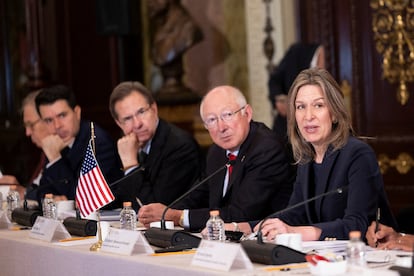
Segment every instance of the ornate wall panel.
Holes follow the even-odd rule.
[[[376,152],[383,174],[385,185],[393,210],[397,213],[401,209],[414,204],[414,171],[413,167],[414,149],[414,100],[410,97],[406,104],[402,105],[397,101],[395,96],[399,88],[399,83],[391,83],[383,77],[383,55],[377,51],[375,34],[373,24],[373,12],[369,1],[345,0],[332,1],[318,0],[302,1],[300,9],[304,19],[301,25],[301,36],[309,40],[320,38],[328,45],[329,52],[328,66],[339,83],[348,82],[350,90],[353,122],[358,134],[364,137]],[[413,90],[412,85],[408,85],[408,90]],[[409,60],[408,54],[404,59]]]

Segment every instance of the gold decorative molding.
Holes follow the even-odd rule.
[[[374,39],[377,51],[383,56],[383,77],[391,83],[398,83],[397,98],[401,105],[405,105],[410,97],[409,93],[407,89],[407,82],[414,82],[414,1],[408,0],[371,0],[370,4],[373,11],[373,15],[372,26],[374,34]]]
[[[378,157],[378,161],[380,168],[382,174],[385,174],[391,167],[395,167],[396,170],[401,174],[407,174],[411,169],[414,165],[414,161],[410,154],[406,153],[407,152],[403,152],[398,155],[396,159],[391,159],[385,154],[380,154]]]

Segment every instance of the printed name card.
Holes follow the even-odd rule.
[[[0,210],[0,229],[5,229],[9,228],[10,225],[11,227],[11,223],[8,217],[7,216],[7,211],[4,211]]]
[[[29,236],[33,238],[42,240],[50,242],[58,240],[71,238],[71,235],[60,221],[47,218],[42,216],[38,216],[30,232]]]
[[[154,253],[154,251],[140,231],[136,231],[120,229],[117,229],[110,227],[109,232],[103,242],[101,250],[106,252],[125,255],[131,255],[134,253]]]
[[[204,240],[202,240],[192,260],[192,265],[215,269],[219,270],[228,271],[231,269],[253,269],[253,266],[250,260],[244,250],[240,244],[223,242]]]

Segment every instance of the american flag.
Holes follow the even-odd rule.
[[[86,217],[97,210],[106,205],[114,200],[114,196],[111,191],[99,167],[92,150],[90,142],[89,143],[84,159],[81,169],[80,176],[78,181],[78,185],[76,191],[76,202],[82,216]]]

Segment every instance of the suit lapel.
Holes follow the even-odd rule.
[[[159,122],[156,131],[152,140],[150,150],[146,158],[145,163],[146,170],[150,175],[150,170],[153,169],[153,171],[158,171],[157,167],[160,166],[162,158],[162,153],[165,147],[168,143],[168,138],[170,130],[166,122],[159,118]]]
[[[328,151],[325,155],[323,163],[323,173],[319,176],[321,183],[323,186],[321,192],[322,193],[328,192],[330,175],[331,175],[332,169],[339,154],[339,150],[332,152],[329,148]],[[321,198],[315,202],[316,214],[319,220],[321,218],[322,204],[322,203],[325,198]]]

